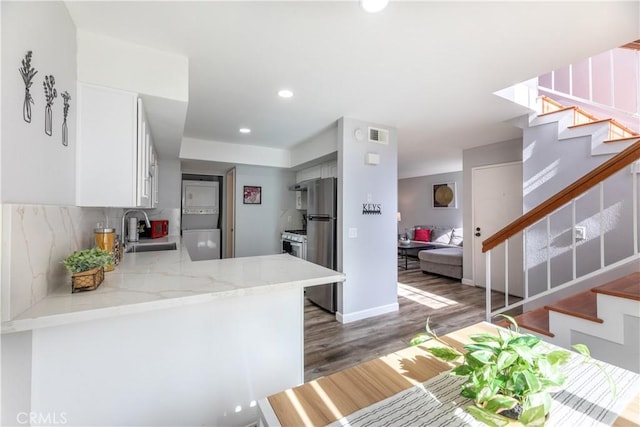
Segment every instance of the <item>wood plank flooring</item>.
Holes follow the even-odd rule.
[[[428,316],[432,328],[439,336],[476,323],[485,320],[485,289],[464,285],[458,280],[422,273],[421,269],[398,270],[398,293],[399,311],[343,325],[335,320],[335,315],[330,314],[314,305],[305,299],[305,334],[304,338],[305,352],[305,381],[309,381],[379,357],[407,347],[411,338],[423,330]],[[504,300],[504,294],[495,292],[492,298],[494,307],[499,307]]]

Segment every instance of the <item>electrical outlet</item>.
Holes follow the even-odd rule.
[[[576,241],[579,240],[585,240],[586,238],[586,227],[582,226],[576,226],[575,229],[575,237]]]
[[[358,229],[356,228],[349,228],[348,231],[348,237],[351,238],[357,238],[357,233]]]

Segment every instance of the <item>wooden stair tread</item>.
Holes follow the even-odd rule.
[[[539,308],[514,317],[519,326],[549,337],[554,337],[554,334],[549,331],[549,312],[544,308]]]
[[[574,110],[578,107],[573,106],[569,106],[567,107],[563,107],[556,110],[551,111],[543,113],[538,114],[537,116],[540,117],[553,114],[556,113],[570,110]]]
[[[635,272],[628,275],[592,289],[590,290],[595,294],[599,293],[633,300],[640,301],[640,272]]]
[[[640,136],[636,132],[620,123],[612,118],[603,119],[595,120],[588,122],[575,124],[567,127],[571,129],[584,126],[603,123],[608,123],[612,126],[618,128],[624,132],[629,133],[631,137],[635,137]]]
[[[617,142],[628,141],[638,139],[640,139],[640,134],[636,135],[625,137],[622,138],[608,139],[602,142],[606,143],[613,143]]]
[[[574,128],[586,126],[596,124],[604,123],[608,122],[610,123],[614,120],[609,118],[610,119],[605,119],[595,120],[590,122],[575,124],[567,127],[570,128]]]
[[[597,295],[593,292],[589,291],[585,291],[558,301],[550,305],[545,305],[545,309],[588,320],[600,323],[603,323],[603,320],[597,317]]]
[[[539,97],[543,102],[551,104],[558,107],[562,108],[564,107],[562,104],[550,97],[545,95],[540,95]]]

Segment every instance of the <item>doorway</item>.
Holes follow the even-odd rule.
[[[235,258],[235,203],[236,199],[235,195],[236,179],[236,169],[233,168],[226,172],[225,186],[226,202],[225,233],[225,243],[224,258]]]
[[[523,203],[522,162],[517,162],[472,168],[472,232],[474,237],[473,246],[473,278],[475,286],[486,287],[486,256],[482,251],[482,242],[489,237],[517,218],[522,215]],[[504,291],[505,287],[505,267],[508,263],[509,294],[523,296],[522,250],[523,240],[520,234],[509,239],[509,252],[505,257],[505,246],[501,245],[491,250],[491,286],[493,290]]]

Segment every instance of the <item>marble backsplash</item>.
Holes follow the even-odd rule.
[[[117,229],[119,235],[123,208],[89,208],[68,206],[3,204],[2,209],[2,262],[1,267],[2,315],[3,321],[13,318],[43,299],[48,293],[60,286],[68,286],[70,292],[70,276],[60,261],[75,250],[87,248],[94,246],[93,229],[99,224]],[[180,235],[180,209],[154,209],[146,211],[151,219],[168,219],[170,226],[169,234]]]

